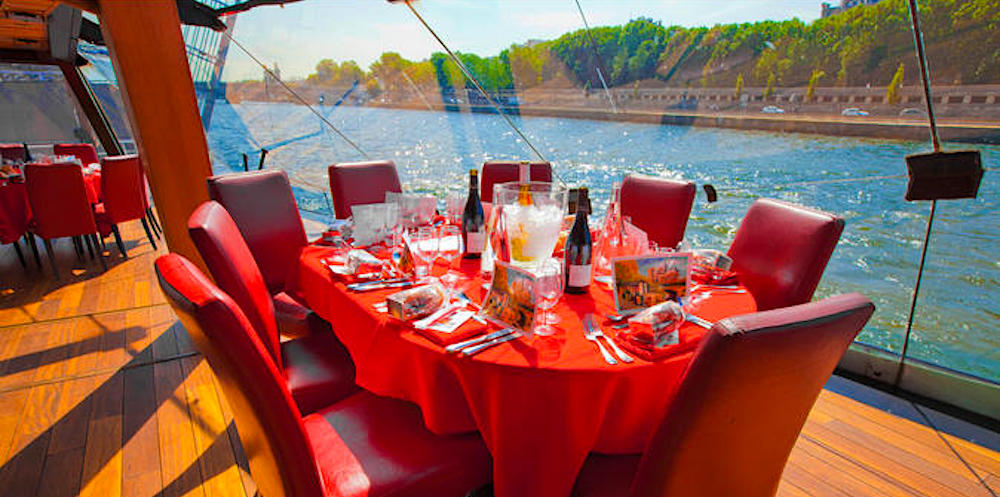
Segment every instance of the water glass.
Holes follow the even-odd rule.
[[[533,334],[541,336],[550,336],[555,333],[555,329],[552,325],[559,322],[558,317],[548,311],[555,306],[562,296],[564,291],[563,265],[559,259],[549,258],[540,263],[534,270],[535,280],[535,295],[536,305],[539,311],[536,317],[536,324]]]
[[[435,228],[428,226],[424,226],[411,230],[409,237],[411,254],[414,258],[415,271],[419,280],[425,280],[430,273],[430,270],[437,256],[438,248],[438,240]]]
[[[451,194],[446,196],[445,201],[445,209],[447,221],[450,225],[458,226],[461,222],[464,209],[466,202],[466,197],[461,195]]]
[[[452,271],[452,264],[463,253],[463,245],[460,227],[452,225],[446,225],[441,227],[440,236],[438,240],[438,256],[448,262],[448,269],[441,279],[444,283],[448,292],[448,299],[450,302],[455,286],[461,276],[456,272]]]

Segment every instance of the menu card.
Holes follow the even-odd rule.
[[[676,300],[688,294],[689,254],[682,253],[621,257],[612,260],[612,271],[615,306],[618,312],[637,311],[670,300]]]
[[[531,334],[535,319],[535,299],[534,294],[535,278],[532,274],[501,261],[496,260],[491,285],[482,306],[482,315],[487,319],[501,326],[514,328],[526,334]]]

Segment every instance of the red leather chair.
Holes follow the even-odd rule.
[[[217,284],[239,305],[277,367],[283,374],[292,396],[302,411],[307,413],[346,397],[356,391],[354,365],[348,352],[328,327],[322,328],[322,321],[318,320],[315,329],[304,337],[280,342],[272,301],[257,265],[235,223],[223,207],[214,200],[200,205],[191,216],[188,224],[189,234]]]
[[[15,161],[26,161],[26,152],[25,145],[18,143],[9,143],[7,144],[0,144],[0,159]]]
[[[308,333],[309,321],[319,319],[292,293],[286,292],[287,282],[292,272],[296,270],[301,250],[307,245],[307,238],[289,180],[285,172],[280,170],[261,171],[213,176],[208,179],[209,197],[220,203],[235,221],[259,268],[273,300],[279,328],[282,334],[293,336],[301,336]]]
[[[69,155],[77,157],[85,167],[93,163],[99,163],[98,155],[94,146],[88,143],[74,143],[70,144],[54,144],[53,149],[54,155]]]
[[[103,202],[94,206],[98,224],[109,226],[122,256],[127,257],[117,224],[125,221],[140,220],[150,243],[155,251],[157,247],[147,217],[147,205],[140,162],[136,154],[126,156],[107,157],[102,161],[101,178]]]
[[[520,162],[504,161],[488,161],[483,164],[480,181],[480,197],[483,202],[492,202],[493,196],[493,188],[495,184],[518,181]],[[529,172],[530,181],[552,182],[552,170],[550,162],[531,162]]]
[[[106,271],[106,263],[99,251],[98,232],[92,208],[85,189],[81,167],[74,164],[67,163],[50,165],[28,164],[24,167],[27,194],[34,222],[31,230],[42,238],[56,278],[60,277],[50,241],[55,238],[83,236],[93,258],[94,250],[98,250],[98,258]]]
[[[739,227],[728,253],[733,260],[732,270],[739,274],[740,281],[754,295],[759,310],[766,310],[804,303],[811,299],[844,228],[844,220],[832,214],[773,199],[759,199],[753,203]]]
[[[155,264],[160,286],[199,351],[206,357],[229,402],[242,444],[246,449],[250,473],[262,497],[301,497],[460,496],[489,482],[492,464],[487,450],[478,435],[438,436],[424,428],[419,410],[414,405],[361,392],[302,418],[264,344],[253,331],[251,323],[232,299],[209,281],[191,262],[175,253],[160,257]]]
[[[401,192],[402,189],[395,165],[392,161],[371,161],[369,162],[347,163],[335,164],[329,167],[328,171],[336,218],[345,219],[351,216],[351,209],[352,205],[358,205],[384,202],[386,192]]]
[[[30,208],[28,204],[24,183],[11,183],[6,185],[0,184],[0,245],[13,244],[18,259],[22,267],[26,268],[27,264],[18,241],[19,238],[24,237],[26,244],[29,243],[27,232],[30,220]],[[39,262],[36,252],[36,263]]]
[[[633,174],[628,174],[624,179],[621,189],[621,207],[623,216],[629,216],[633,224],[647,233],[650,239],[662,247],[676,247],[683,238],[696,193],[695,183]]]
[[[786,461],[816,399],[849,344],[873,314],[874,306],[865,296],[855,293],[828,298],[821,301],[735,317],[718,322],[703,338],[661,422],[641,456],[590,456],[576,482],[575,496],[758,497],[775,496]]]

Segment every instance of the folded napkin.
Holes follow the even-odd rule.
[[[632,355],[646,361],[655,362],[679,354],[685,353],[692,350],[696,347],[704,333],[699,333],[689,324],[685,324],[678,332],[680,342],[660,347],[635,340],[627,331],[617,333],[613,338],[620,347]]]
[[[428,328],[419,329],[411,326],[407,327],[434,343],[443,347],[492,331],[490,325],[485,325],[473,319],[469,320],[452,333],[444,333]]]
[[[739,281],[737,273],[729,271],[712,268],[706,268],[702,266],[693,265],[690,273],[692,281],[697,284],[725,286],[733,285],[737,285]]]

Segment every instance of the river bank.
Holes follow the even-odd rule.
[[[916,141],[927,141],[929,136],[927,121],[921,120],[854,116],[846,117],[823,115],[757,114],[730,112],[694,112],[641,110],[627,109],[616,112],[601,109],[547,106],[522,106],[512,111],[524,116],[545,117],[654,124],[753,130],[775,132],[789,132],[836,136],[864,137]],[[939,136],[945,141],[968,143],[1000,144],[1000,124],[976,122],[938,121]],[[424,104],[402,103],[371,103],[367,105],[381,108],[462,112],[493,112],[491,108],[465,105],[447,105],[429,102]]]

